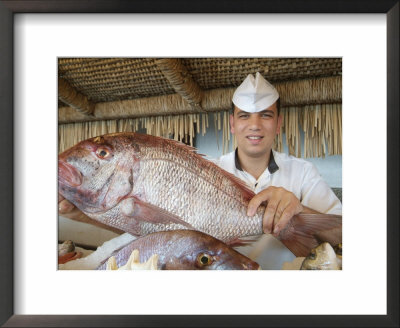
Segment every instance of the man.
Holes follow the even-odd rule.
[[[287,224],[292,217],[300,212],[305,213],[341,214],[341,203],[331,189],[321,177],[315,167],[309,162],[272,150],[275,137],[279,132],[282,121],[279,111],[280,107],[279,95],[276,89],[257,72],[255,77],[250,74],[236,90],[233,96],[233,112],[230,116],[231,133],[235,135],[237,142],[237,149],[233,152],[219,158],[216,164],[246,182],[256,195],[250,202],[248,209],[248,215],[254,215],[258,206],[263,202],[267,203],[263,221],[263,229],[266,235],[262,236],[258,242],[249,247],[237,249],[259,262],[263,269],[280,269],[284,261],[290,261],[294,259],[294,255],[280,242],[270,235],[276,236]]]

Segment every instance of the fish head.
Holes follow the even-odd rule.
[[[58,160],[58,175],[59,193],[85,213],[100,213],[108,210],[114,207],[132,191],[133,179],[132,173],[138,164],[138,149],[130,140],[122,135],[109,135],[88,139],[79,143],[60,154]]]
[[[233,249],[229,247],[220,246],[220,247],[211,250],[209,249],[201,251],[196,254],[195,266],[199,269],[210,270],[257,270],[261,269],[258,263],[255,262]]]
[[[221,241],[213,237],[198,231],[184,230],[182,234],[186,240],[184,241],[180,240],[180,250],[174,249],[175,254],[165,266],[163,269],[174,270],[174,269],[195,270],[260,270],[260,265],[247,257],[241,254]]]
[[[324,242],[317,247],[311,250],[310,254],[305,258],[300,269],[305,270],[335,270],[340,269],[337,262],[336,258],[336,254],[333,248],[328,242]]]

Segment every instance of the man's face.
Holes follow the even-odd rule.
[[[282,119],[282,117],[278,116],[276,104],[275,102],[274,104],[262,111],[255,113],[244,112],[235,106],[234,109],[234,114],[230,116],[231,133],[233,133],[236,137],[238,147],[240,151],[251,157],[257,157],[264,156],[267,152],[269,153],[274,143],[275,136],[279,133]]]

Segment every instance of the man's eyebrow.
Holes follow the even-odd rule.
[[[268,114],[274,114],[276,113],[272,110],[271,110],[265,109],[267,110],[263,110],[259,112],[255,112],[258,114],[263,114],[267,113]],[[252,113],[241,110],[240,110],[236,113],[239,114],[252,114]]]
[[[268,109],[258,112],[260,114],[268,113],[269,114],[275,114],[275,113],[273,110],[269,110]]]

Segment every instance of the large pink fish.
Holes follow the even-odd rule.
[[[167,230],[188,229],[201,231],[229,244],[234,244],[242,237],[262,234],[262,219],[265,207],[261,205],[253,217],[247,216],[247,206],[254,193],[240,180],[195,152],[193,148],[169,139],[134,133],[117,133],[89,139],[81,142],[59,155],[59,193],[91,218],[134,235],[142,236],[153,232]],[[328,241],[335,245],[341,242],[341,216],[329,215],[301,214],[293,217],[285,229],[281,231],[278,237],[296,256],[305,256],[323,241]]]

